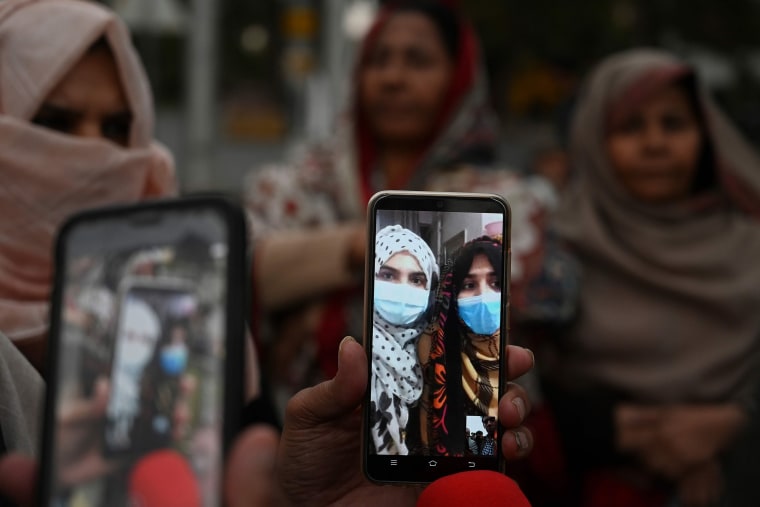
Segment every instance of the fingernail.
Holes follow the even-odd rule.
[[[528,446],[527,438],[525,436],[521,431],[512,431],[518,448],[521,452],[527,450]]]
[[[534,352],[530,349],[528,348],[524,348],[530,353],[531,357],[531,370],[535,365],[536,361],[535,360],[535,356]]]
[[[356,342],[356,340],[351,336],[345,336],[342,340],[339,345],[339,354],[342,349],[345,343],[349,342],[347,341],[352,341]]]
[[[525,420],[526,412],[526,408],[524,400],[521,398],[517,397],[512,400],[512,404],[514,405],[518,412],[521,421]]]

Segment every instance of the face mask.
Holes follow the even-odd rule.
[[[406,326],[417,320],[426,309],[428,305],[429,290],[413,287],[406,283],[402,284],[375,280],[374,303],[376,311],[389,323],[400,326]]]
[[[186,368],[188,352],[186,347],[182,345],[168,345],[161,350],[160,361],[163,371],[169,375],[175,376],[181,373]]]
[[[492,335],[495,331],[499,329],[501,312],[501,293],[497,292],[489,292],[488,294],[458,299],[459,315],[465,324],[475,333],[481,335]]]

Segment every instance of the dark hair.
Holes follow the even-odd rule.
[[[410,12],[422,14],[432,21],[436,28],[447,52],[452,61],[456,61],[459,53],[460,35],[460,21],[454,11],[449,7],[440,1],[411,0],[407,1],[401,1],[391,4],[393,13]]]
[[[692,194],[697,194],[716,187],[717,179],[714,148],[711,141],[707,127],[706,119],[701,102],[698,95],[698,88],[696,76],[692,72],[677,81],[676,86],[684,92],[690,107],[696,118],[702,135],[702,140],[697,167],[692,184]]]
[[[456,296],[459,292],[463,281],[468,274],[475,256],[479,254],[484,254],[489,261],[497,275],[501,280],[503,268],[501,260],[503,256],[502,247],[497,241],[488,236],[483,236],[474,240],[462,247],[456,255],[456,259],[453,266],[452,280]]]

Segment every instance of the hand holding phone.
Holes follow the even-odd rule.
[[[246,262],[245,222],[239,209],[218,198],[191,198],[88,211],[70,219],[59,233],[56,254],[56,274],[51,311],[50,364],[42,454],[40,505],[153,505],[160,498],[181,482],[184,493],[172,501],[178,505],[221,505],[220,482],[223,456],[236,427],[242,400],[242,383]]]
[[[495,195],[416,192],[380,192],[370,202],[367,274],[365,281],[365,345],[370,365],[369,394],[365,404],[363,456],[364,473],[373,481],[423,483],[459,471],[471,469],[502,470],[499,441],[502,434],[498,422],[498,401],[505,387],[506,370],[501,352],[506,347],[508,304],[509,207],[503,199]]]

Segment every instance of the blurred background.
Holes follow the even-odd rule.
[[[355,48],[381,2],[376,0],[106,0],[129,24],[153,86],[157,110],[157,137],[169,146],[177,158],[179,176],[185,190],[209,189],[238,193],[244,174],[264,163],[281,160],[300,142],[330,135],[336,116],[345,105]],[[516,170],[530,167],[536,156],[562,145],[575,89],[587,70],[599,59],[612,52],[635,46],[659,46],[693,61],[719,101],[755,144],[760,146],[760,0],[586,0],[577,3],[552,0],[469,0],[460,2],[480,36],[494,104],[503,122],[502,158]]]

